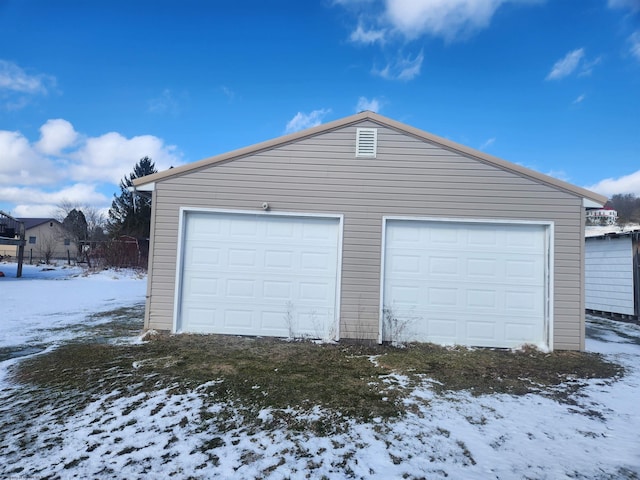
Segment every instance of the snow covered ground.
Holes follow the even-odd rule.
[[[627,224],[621,227],[617,225],[593,226],[585,226],[585,237],[589,237],[600,236],[605,235],[611,233],[621,233],[633,231],[640,230],[640,224]]]
[[[43,270],[26,265],[24,279],[15,279],[15,265],[0,265],[7,277],[0,279],[3,311],[0,322],[0,478],[222,478],[237,479],[260,478],[354,478],[553,479],[566,478],[597,479],[640,478],[640,417],[637,413],[640,394],[640,326],[590,318],[587,347],[626,367],[626,375],[616,382],[593,380],[574,397],[575,403],[562,403],[534,394],[524,396],[496,395],[474,397],[464,392],[437,394],[426,383],[415,390],[407,402],[414,404],[406,417],[391,422],[350,423],[348,430],[328,437],[282,429],[256,429],[239,421],[236,429],[219,430],[215,420],[218,407],[196,390],[181,395],[162,390],[129,397],[125,392],[113,391],[79,409],[64,404],[64,398],[38,399],[45,404],[35,417],[31,414],[38,392],[32,387],[13,383],[7,373],[9,367],[24,358],[90,332],[111,319],[93,314],[143,304],[147,279],[129,271],[109,271],[86,276],[78,269]],[[274,412],[264,411],[260,414],[267,423]],[[61,409],[67,408],[63,421],[58,421]]]

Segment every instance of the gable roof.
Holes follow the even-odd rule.
[[[50,222],[60,223],[59,221],[53,218],[17,218],[17,220],[24,223],[25,230],[27,230],[36,227],[45,223]]]
[[[246,147],[167,170],[133,180],[133,189],[143,191],[152,191],[156,182],[184,174],[219,163],[232,160],[274,148],[303,139],[362,122],[367,120],[412,136],[440,147],[517,174],[551,186],[563,191],[571,193],[583,199],[586,207],[601,207],[606,203],[607,198],[596,193],[516,164],[504,160],[399,122],[370,111],[366,111],[311,128]]]

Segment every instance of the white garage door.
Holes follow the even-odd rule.
[[[238,213],[186,212],[184,222],[182,274],[176,330],[189,332],[294,337],[333,338],[336,334],[340,218],[262,215]]]
[[[542,225],[513,224],[464,223],[396,220],[387,220],[385,238],[383,296],[383,339],[389,341],[413,340],[443,344],[491,347],[516,347],[525,343],[547,347],[546,296],[546,227]]]

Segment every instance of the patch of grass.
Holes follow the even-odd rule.
[[[410,344],[405,349],[388,352],[377,360],[381,365],[415,375],[430,377],[436,381],[433,386],[436,390],[468,390],[476,395],[499,393],[506,393],[518,395],[548,391],[558,392],[552,388],[561,384],[595,378],[616,378],[624,373],[621,366],[604,360],[601,355],[592,353],[567,351],[544,353],[532,348],[527,348],[517,351],[494,349],[469,349],[462,347],[444,347],[431,344]]]
[[[303,342],[286,342],[274,339],[205,335],[161,335],[142,345],[123,345],[80,343],[64,345],[49,353],[27,359],[14,371],[17,380],[47,387],[51,395],[73,390],[82,398],[78,408],[93,398],[112,390],[130,394],[167,388],[178,394],[196,390],[213,401],[236,403],[252,411],[254,416],[263,408],[310,410],[317,406],[336,411],[347,417],[368,420],[375,417],[391,418],[402,413],[402,391],[398,389],[389,390],[382,379],[392,371],[372,364],[359,346],[321,345]],[[293,415],[283,422],[295,427],[300,421]],[[318,420],[313,428],[323,432],[328,427]]]
[[[154,335],[147,343],[137,345],[82,342],[64,345],[50,352],[26,359],[15,368],[14,375],[17,380],[45,388],[47,399],[58,398],[62,402],[72,398],[75,412],[88,403],[111,392],[114,398],[167,388],[174,393],[198,392],[205,403],[198,422],[216,422],[220,431],[251,425],[258,429],[287,428],[291,430],[308,430],[320,435],[328,435],[341,429],[345,419],[368,421],[377,417],[386,419],[404,415],[406,407],[403,402],[412,387],[402,387],[390,374],[405,374],[416,384],[428,377],[437,381],[432,386],[437,390],[468,390],[477,395],[496,393],[524,394],[533,392],[549,394],[564,401],[589,378],[615,378],[623,373],[622,368],[603,360],[599,355],[575,352],[542,353],[532,349],[516,352],[486,349],[446,348],[428,344],[411,344],[401,350],[390,346],[340,344],[322,345],[306,342],[288,342],[277,339],[210,335]],[[206,404],[229,404],[230,409],[210,414]],[[299,416],[300,411],[312,412],[317,406],[323,409],[323,415]],[[262,409],[272,409],[268,417],[259,416]],[[144,405],[143,399],[129,408]]]

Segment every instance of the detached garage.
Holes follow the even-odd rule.
[[[287,136],[135,180],[134,186],[140,194],[152,194],[152,224],[145,328],[186,332],[377,341],[414,341],[510,348],[530,343],[546,349],[584,349],[584,208],[604,205],[605,197],[454,143],[371,112],[362,113]]]

